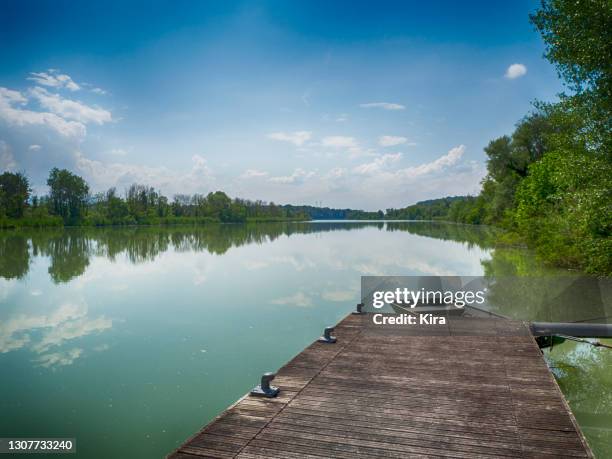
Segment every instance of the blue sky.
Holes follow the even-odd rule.
[[[514,124],[530,110],[533,99],[552,100],[562,89],[553,67],[542,58],[543,43],[528,21],[528,14],[538,7],[535,1],[491,2],[287,2],[48,2],[4,1],[0,17],[0,168],[26,171],[38,193],[46,192],[45,180],[50,167],[66,167],[87,179],[94,193],[115,185],[121,191],[133,182],[149,184],[169,195],[179,192],[204,193],[220,189],[233,196],[279,202],[373,209],[405,206],[421,199],[477,192],[486,167],[483,148],[492,138],[511,132]]]

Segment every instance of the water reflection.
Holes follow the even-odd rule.
[[[499,276],[489,273],[486,277],[490,280],[487,300],[490,311],[504,316],[522,320],[546,322],[577,322],[608,323],[612,318],[612,280],[605,278],[599,278],[577,274],[559,273],[544,275],[537,274],[528,276]],[[498,250],[492,254],[493,262],[498,255]]]
[[[569,401],[573,412],[592,449],[598,458],[612,457],[612,393],[610,389],[612,385],[612,353],[609,349],[594,347],[588,344],[567,341],[544,352],[565,396]],[[612,339],[601,341],[612,346]]]
[[[29,238],[20,233],[5,233],[0,232],[0,276],[9,279],[18,279],[23,277],[28,273],[30,262]]]
[[[95,345],[83,346],[83,338],[110,331],[114,320],[107,316],[112,306],[124,303],[121,299],[135,293],[137,303],[145,301],[152,286],[175,275],[178,283],[191,277],[190,295],[197,298],[199,288],[205,285],[219,260],[226,260],[227,269],[239,278],[243,269],[250,278],[260,278],[270,286],[269,273],[275,272],[286,278],[293,272],[302,276],[293,289],[285,289],[284,281],[272,286],[266,304],[285,307],[310,308],[323,303],[346,304],[357,300],[359,293],[359,274],[389,274],[396,270],[411,270],[416,273],[437,274],[457,274],[465,265],[465,249],[459,248],[453,256],[427,242],[402,245],[401,250],[394,250],[393,238],[378,238],[386,232],[396,236],[406,234],[464,243],[468,249],[490,247],[494,235],[491,229],[426,222],[313,222],[309,223],[232,224],[215,224],[193,227],[155,227],[32,229],[0,232],[0,340],[0,353],[23,350],[29,352],[31,363],[46,368],[66,367],[89,354]],[[338,232],[353,232],[353,242],[343,237],[342,242],[328,238],[321,245],[315,237],[305,244],[278,245],[270,243],[295,237]],[[231,248],[270,244],[251,258],[248,251],[234,257],[225,256]],[[371,231],[379,246],[366,247],[362,241],[370,237],[356,234],[361,230]],[[102,298],[101,312],[93,313],[90,305]],[[174,295],[174,286],[168,285],[163,293]],[[332,284],[332,273],[341,273],[341,277]],[[226,292],[221,300],[229,304],[230,300]],[[223,285],[233,283],[224,279]],[[128,288],[142,281],[138,287]]]
[[[306,223],[233,224],[214,224],[192,227],[152,227],[51,229],[0,232],[0,276],[8,280],[22,279],[26,277],[34,260],[43,257],[48,258],[47,273],[54,284],[65,284],[79,278],[87,271],[92,259],[101,258],[114,263],[120,256],[123,263],[137,265],[153,262],[165,253],[223,255],[233,248],[250,245],[261,245],[292,236],[361,230],[372,230],[376,233],[422,235],[424,248],[421,252],[413,242],[408,248],[370,250],[347,246],[333,258],[323,256],[314,250],[286,251],[276,255],[271,251],[252,259],[241,259],[240,264],[250,272],[286,264],[299,272],[326,264],[337,270],[355,269],[361,275],[388,275],[390,270],[409,269],[425,274],[446,275],[466,275],[451,264],[453,256],[433,249],[428,244],[431,239],[461,243],[465,249],[453,255],[457,259],[474,248],[485,252],[489,255],[480,259],[481,271],[490,282],[488,295],[489,309],[498,314],[525,320],[574,322],[581,321],[605,322],[611,315],[612,292],[609,281],[587,278],[545,268],[527,251],[514,248],[494,248],[496,233],[493,228],[432,222],[312,222]],[[313,300],[302,290],[273,299],[274,304],[311,305]],[[354,290],[325,291],[322,298],[328,301],[346,301],[354,296]],[[204,284],[208,276],[211,265],[200,263],[194,267],[194,285]],[[13,331],[7,331],[5,323],[3,337],[14,345]],[[117,291],[127,290],[127,283],[117,283],[112,288]],[[91,272],[93,276],[101,275],[98,269]]]
[[[406,231],[412,234],[443,240],[465,243],[468,248],[477,247],[485,249],[489,249],[493,247],[498,231],[491,227],[466,225],[437,222],[388,222],[385,227],[389,231]]]
[[[90,317],[86,303],[81,301],[77,303],[69,302],[63,303],[55,307],[51,305],[45,308],[49,312],[39,313],[27,311],[15,313],[6,317],[0,316],[0,354],[25,348],[37,355],[33,360],[45,368],[68,365],[74,362],[84,351],[78,347],[58,352],[57,349],[67,342],[97,332],[112,328],[112,320],[102,316]]]
[[[27,275],[33,257],[45,256],[50,258],[49,274],[54,283],[65,283],[83,274],[89,265],[91,256],[104,256],[113,261],[120,254],[125,253],[130,262],[135,264],[154,260],[161,254],[171,249],[180,252],[205,252],[221,255],[233,247],[271,242],[283,236],[340,231],[349,231],[362,228],[373,228],[383,231],[408,233],[432,238],[466,243],[468,247],[490,248],[494,239],[493,229],[429,222],[343,222],[318,222],[312,223],[226,224],[215,224],[193,227],[151,227],[58,229],[6,231],[0,232],[0,276],[9,279],[20,279]]]
[[[261,373],[284,363],[320,335],[321,328],[344,317],[360,299],[360,275],[430,275],[503,277],[525,276],[521,283],[495,283],[496,311],[516,318],[544,320],[555,315],[573,320],[592,319],[601,306],[590,297],[591,308],[570,307],[575,300],[569,294],[566,309],[554,307],[571,283],[546,289],[533,277],[548,274],[526,250],[495,248],[495,229],[426,222],[311,222],[231,225],[212,224],[198,227],[151,227],[26,230],[0,232],[0,366],[3,370],[0,400],[0,430],[8,436],[38,435],[43,432],[59,436],[78,436],[83,457],[161,456],[242,394]],[[586,355],[583,369],[599,378],[588,387],[599,391],[611,376],[609,360],[602,369]],[[595,400],[577,384],[568,388],[570,399],[590,398],[582,405],[588,415]],[[584,291],[586,286],[575,285],[571,288]]]

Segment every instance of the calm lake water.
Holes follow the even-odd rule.
[[[0,231],[0,437],[16,436],[77,437],[77,457],[96,458],[125,457],[162,457],[256,384],[261,373],[277,369],[321,334],[323,327],[340,321],[360,299],[360,275],[540,275],[547,272],[525,250],[492,248],[492,229],[427,222],[364,223],[315,222],[284,224],[211,225],[200,227]],[[545,353],[597,457],[612,457],[612,351],[567,341]],[[562,311],[543,311],[533,302],[513,297],[499,305],[497,312],[522,319],[583,320],[592,318],[590,311],[566,308]]]

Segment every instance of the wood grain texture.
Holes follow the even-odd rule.
[[[591,452],[563,396],[526,325],[522,322],[499,319],[449,318],[448,323],[432,332],[427,327],[391,326],[372,327],[370,315],[348,315],[336,328],[337,344],[313,343],[279,370],[273,384],[282,389],[277,398],[269,399],[244,396],[167,457],[172,459],[231,458],[249,459],[264,458],[382,458],[437,457],[473,458],[480,457],[593,457]]]

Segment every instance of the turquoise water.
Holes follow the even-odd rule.
[[[263,372],[275,370],[320,335],[323,328],[340,320],[359,302],[360,275],[481,275],[490,271],[511,274],[542,271],[527,251],[491,249],[492,230],[465,226],[424,223],[354,223],[315,222],[309,223],[242,225],[209,225],[204,227],[40,230],[0,233],[0,436],[76,437],[77,457],[96,458],[123,457],[162,457],[253,386]],[[603,366],[589,365],[575,348],[553,349],[554,362],[571,357],[579,373],[558,374],[573,406],[580,406],[579,420],[598,413],[596,398],[611,380],[610,355],[604,356]],[[611,407],[608,393],[607,417],[588,420],[590,428],[585,430],[601,457],[612,457],[609,417]],[[600,378],[584,391],[581,384],[585,374]]]

